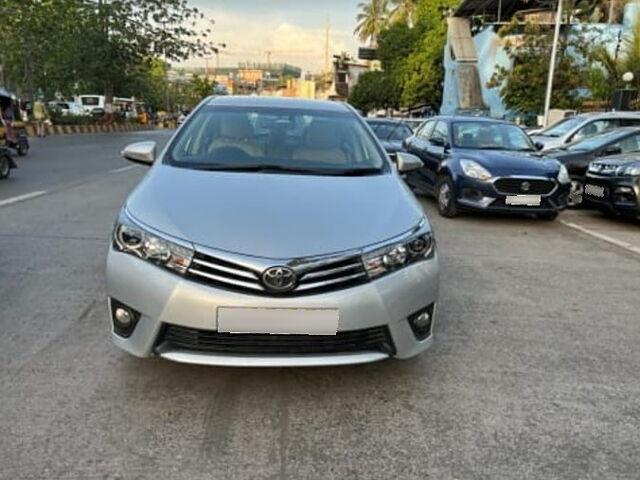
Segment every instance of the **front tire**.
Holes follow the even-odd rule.
[[[19,143],[17,147],[17,154],[20,156],[26,156],[28,153],[29,147],[26,145],[22,143]]]
[[[7,156],[3,156],[1,157],[0,158],[0,179],[4,179],[8,178],[10,174],[11,164],[10,160]]]
[[[455,199],[455,192],[452,179],[448,176],[440,176],[436,182],[435,195],[439,214],[444,217],[448,218],[452,218],[458,215],[458,211]]]

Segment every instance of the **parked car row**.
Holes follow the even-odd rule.
[[[406,175],[405,180],[415,192],[436,197],[439,213],[451,217],[465,210],[533,213],[540,218],[554,219],[563,208],[584,205],[602,210],[606,213],[640,215],[640,114],[631,111],[580,115],[564,119],[544,130],[527,134],[513,123],[487,118],[458,116],[429,118],[410,135],[401,119],[366,119],[390,155],[403,151],[417,155],[423,161],[423,167]]]

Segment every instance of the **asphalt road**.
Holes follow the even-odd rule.
[[[640,471],[640,345],[639,298],[640,256],[624,246],[640,245],[640,224],[633,222],[611,222],[588,212],[567,212],[560,219],[619,239],[617,245],[559,222],[543,222],[528,218],[466,217],[450,220],[438,217],[430,200],[423,200],[436,230],[443,267],[441,307],[434,348],[416,359],[350,367],[302,369],[237,369],[188,366],[155,359],[139,360],[120,352],[109,343],[103,268],[111,226],[125,197],[145,173],[144,167],[128,167],[117,153],[128,142],[149,138],[165,142],[167,132],[56,137],[34,142],[32,155],[22,161],[10,180],[0,186],[0,479],[363,479],[637,479]]]

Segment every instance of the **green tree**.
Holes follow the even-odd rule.
[[[368,2],[362,2],[358,4],[358,8],[362,11],[357,15],[357,25],[354,32],[362,42],[367,42],[373,46],[377,46],[377,40],[379,35],[387,25],[389,20],[388,0],[368,0]]]
[[[379,71],[372,71],[361,74],[356,85],[350,93],[349,102],[356,108],[362,111],[365,115],[374,110],[380,109],[397,108],[399,103],[399,97],[392,80],[385,72]]]
[[[417,7],[417,0],[391,0],[392,7],[389,16],[391,23],[402,23],[413,28],[415,12]]]
[[[517,41],[506,41],[505,50],[513,65],[509,67],[498,66],[488,84],[489,88],[499,88],[500,95],[506,107],[520,112],[537,113],[543,111],[552,45],[553,31],[552,26],[528,23],[523,27],[514,21],[500,30],[500,35],[504,37],[517,33]],[[554,108],[568,109],[577,108],[582,102],[592,74],[589,64],[593,47],[589,45],[587,30],[580,33],[563,37],[558,48],[559,53],[554,78],[554,88],[551,101]],[[566,54],[569,49],[572,54]]]

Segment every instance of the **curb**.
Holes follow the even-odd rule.
[[[76,134],[106,133],[140,131],[154,129],[161,129],[165,126],[153,126],[138,124],[122,124],[100,125],[45,125],[46,135],[50,136]],[[25,125],[27,135],[30,137],[36,136],[36,128],[32,125]]]

